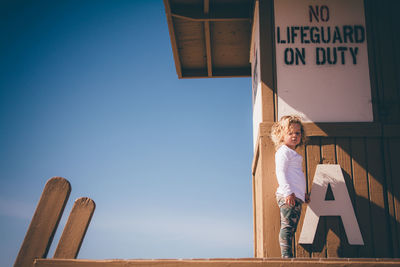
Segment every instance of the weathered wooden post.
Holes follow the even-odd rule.
[[[65,207],[71,191],[71,185],[67,180],[61,177],[54,177],[47,182],[41,196],[18,255],[14,264],[15,267],[23,267],[34,266],[34,259],[46,258]],[[54,258],[66,258],[73,259],[77,257],[81,245],[95,208],[95,203],[90,198],[78,198],[75,203],[61,237],[57,248],[55,252]]]
[[[47,182],[43,191],[35,212],[16,260],[14,266],[33,266],[33,262],[35,258],[46,258],[49,249],[69,196],[71,189],[70,183],[62,177],[56,177],[51,179]]]
[[[75,259],[78,254],[85,235],[89,225],[95,209],[95,205],[94,201],[89,198],[85,197],[81,197],[76,200],[73,207],[63,231],[62,235],[60,239],[57,247],[54,254],[54,258]]]

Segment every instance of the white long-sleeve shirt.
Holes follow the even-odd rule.
[[[296,197],[300,199],[304,202],[305,200],[306,183],[304,174],[302,170],[302,162],[303,158],[295,151],[291,149],[285,145],[283,145],[276,151],[275,156],[276,174],[279,186],[276,193],[285,197],[293,193],[294,193]]]

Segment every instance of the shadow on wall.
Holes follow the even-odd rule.
[[[315,238],[312,245],[296,244],[296,255],[310,257],[355,257],[400,258],[400,216],[399,195],[400,187],[399,183],[400,166],[398,156],[392,153],[400,150],[400,139],[359,138],[342,137],[338,138],[314,137],[309,140],[303,155],[305,159],[308,186],[310,189],[317,164],[339,164],[341,167],[365,245],[361,246],[349,245],[340,216],[328,216],[320,218]],[[304,207],[301,221],[304,219],[305,211]],[[327,200],[333,198],[328,193]],[[301,231],[301,224],[297,230]]]
[[[373,258],[378,257],[375,253],[374,242],[371,235],[372,227],[369,221],[361,221],[359,216],[356,211],[357,219],[364,242],[364,245],[350,245],[340,216],[321,216],[318,225],[314,241],[312,245],[304,244],[297,244],[300,246],[311,255],[320,255],[324,256],[326,253],[329,256],[332,252],[339,257],[351,258],[356,257],[369,257]],[[356,200],[359,206],[367,207],[371,205],[368,200],[361,197],[357,197]],[[399,257],[390,251],[387,251],[387,255],[383,257]],[[331,242],[327,242],[328,234],[332,240],[332,235],[333,233],[336,245]],[[379,209],[379,207],[372,204],[372,209]],[[396,227],[400,227],[400,223],[397,223]],[[388,240],[387,245],[389,245],[390,240]],[[383,248],[386,244],[382,244]],[[305,215],[304,211],[302,216]],[[300,226],[298,230],[301,230]],[[354,208],[354,201],[353,206]]]

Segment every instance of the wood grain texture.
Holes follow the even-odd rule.
[[[264,207],[263,198],[263,194],[262,185],[263,183],[262,164],[259,162],[256,167],[254,171],[254,197],[253,195],[254,200],[254,204],[253,209],[254,209],[255,239],[254,241],[255,245],[255,256],[260,258],[264,257],[264,238],[263,227],[264,223],[263,218],[264,218],[263,213],[263,205]],[[262,155],[258,156],[258,161],[263,161],[262,160]]]
[[[374,6],[376,31],[374,34],[377,38],[374,38],[376,46],[375,54],[376,66],[378,69],[377,73],[379,90],[381,92],[380,97],[380,105],[382,121],[389,123],[395,123],[400,121],[399,89],[397,73],[398,63],[395,62],[396,58],[395,55],[398,48],[393,46],[393,33],[398,32],[398,28],[391,23],[393,19],[391,15],[392,2],[397,2],[395,1],[386,1],[375,2]]]
[[[182,75],[184,75],[183,70],[188,69],[200,69],[204,72],[206,77],[208,77],[207,72],[207,65],[206,52],[204,32],[204,23],[195,21],[188,21],[177,18],[172,18],[175,32],[176,36],[177,47],[182,70]]]
[[[384,1],[364,0],[365,9],[371,88],[372,104],[375,122],[304,123],[307,136],[311,138],[311,142],[305,147],[305,158],[307,183],[310,188],[315,170],[315,166],[319,163],[331,164],[335,162],[342,167],[346,183],[365,244],[364,246],[349,246],[340,218],[322,218],[318,229],[319,237],[310,249],[296,244],[296,256],[307,257],[310,252],[315,257],[400,257],[400,158],[397,154],[400,148],[400,69],[400,54],[397,50],[400,44],[400,17],[397,12],[400,7],[400,1],[382,0]],[[263,121],[260,126],[260,136],[269,136],[272,124],[276,119],[276,85],[274,65],[274,43],[269,30],[260,35],[261,49],[263,108]],[[273,15],[271,11],[271,1],[260,1],[260,30],[273,28]],[[330,142],[335,145],[333,150]]]
[[[400,171],[397,166],[400,161],[397,152],[400,147],[400,138],[394,136],[394,130],[390,137],[386,136],[348,137],[327,137],[311,136],[309,141],[304,150],[297,150],[300,154],[304,155],[308,189],[311,188],[312,181],[316,165],[320,163],[327,164],[340,163],[349,193],[365,244],[365,246],[349,245],[343,225],[339,217],[322,217],[319,224],[315,241],[311,247],[295,244],[296,256],[308,257],[310,252],[312,257],[393,257],[399,253],[397,248],[400,247],[399,238],[400,207],[399,198],[399,183]],[[272,123],[261,123],[260,128],[260,137],[269,138],[269,130]],[[271,161],[274,153],[271,149]],[[270,237],[264,234],[264,239]],[[302,218],[299,225],[301,228]],[[396,125],[391,129],[396,129]],[[381,145],[385,143],[387,147]]]
[[[171,13],[170,3],[169,0],[163,0],[165,9],[168,26],[172,49],[173,51],[173,55],[175,63],[176,73],[177,71],[178,78],[182,78],[182,68],[180,59],[178,51],[176,38],[174,26],[172,18]]]
[[[352,138],[351,142],[352,152],[352,158],[353,180],[356,197],[355,209],[356,215],[358,221],[365,245],[359,248],[357,257],[374,257],[373,251],[371,222],[370,212],[368,179],[366,167],[367,161],[366,162],[365,138]]]
[[[368,52],[370,71],[373,110],[374,112],[374,121],[385,123],[399,123],[400,119],[400,107],[398,104],[400,100],[399,90],[400,64],[400,56],[396,49],[399,47],[399,32],[400,20],[398,15],[395,11],[400,7],[399,2],[387,0],[382,1],[366,0],[365,5],[366,24],[367,32]]]
[[[94,201],[85,197],[83,197],[76,200],[73,207],[63,231],[62,235],[60,239],[53,258],[68,259],[72,259],[76,258],[78,254],[85,235],[90,223],[93,214],[95,209],[95,205]]]
[[[303,123],[306,134],[306,136],[311,137],[380,137],[385,136],[392,137],[398,136],[400,131],[400,125],[398,124],[385,125],[378,123],[371,122],[339,123],[316,123],[307,122]],[[263,121],[260,125],[260,135],[270,135],[270,130],[273,122],[269,121]]]
[[[258,246],[257,241],[258,243],[257,232],[258,225],[257,220],[257,214],[258,206],[256,196],[259,194],[255,191],[257,190],[256,181],[257,169],[257,165],[259,158],[259,140],[257,140],[255,155],[253,159],[252,168],[252,195],[253,215],[253,249],[254,257],[258,257]]]
[[[341,221],[338,216],[333,217],[329,216],[325,218],[326,224],[326,247],[327,257],[332,258],[336,258],[340,256],[341,238],[343,235],[340,230]],[[323,138],[321,141],[321,148],[322,164],[336,164],[336,159],[335,142],[334,138]],[[323,232],[319,234],[324,234]]]
[[[302,245],[298,243],[298,242],[300,235],[301,227],[303,224],[305,214],[307,206],[307,204],[302,204],[302,209],[301,216],[299,221],[297,230],[295,236],[295,256],[299,258],[307,258],[311,257],[310,250],[311,245]],[[298,153],[302,156],[303,160],[302,167],[303,165],[303,173],[305,174],[307,173],[306,160],[306,151],[305,146],[300,146],[297,150]],[[309,192],[308,189],[308,185],[307,188],[307,192]],[[307,181],[307,176],[306,179]]]
[[[373,240],[375,256],[380,258],[387,257],[391,257],[391,250],[389,244],[388,222],[385,209],[385,202],[387,204],[385,188],[384,189],[385,182],[383,160],[383,155],[381,145],[381,140],[377,138],[367,138],[367,160],[369,184],[370,200]]]
[[[202,0],[190,3],[190,1],[177,1],[171,0],[171,15],[174,17],[178,17],[186,20],[195,21],[219,21],[251,21],[250,12],[250,3],[247,1],[235,1],[236,3],[230,2],[227,9],[227,3],[218,3],[218,1],[212,1],[212,5],[209,5],[209,1],[202,1]]]
[[[260,12],[259,11],[260,20],[259,18],[260,27],[259,25],[260,33],[260,66],[261,86],[262,108],[262,121],[271,122],[275,121],[276,117],[276,105],[275,101],[276,87],[276,75],[275,58],[274,35],[274,30],[273,0],[267,0],[265,1],[260,1],[259,6]]]
[[[263,230],[264,240],[263,244],[265,247],[263,257],[280,257],[280,248],[278,239],[278,235],[280,230],[280,212],[276,200],[275,192],[278,186],[275,173],[275,158],[274,160],[275,149],[274,145],[270,138],[266,137],[262,137],[261,140],[261,147],[260,147],[262,156],[261,160],[262,168],[262,185],[263,219]]]
[[[375,39],[374,34],[376,31],[375,13],[375,9],[372,5],[377,1],[371,0],[365,0],[364,3],[365,14],[367,37],[368,60],[370,72],[371,98],[373,112],[374,122],[380,122],[381,120],[379,106],[379,98],[377,76],[377,72],[375,56],[376,50]]]
[[[312,137],[309,141],[306,147],[307,159],[307,170],[308,170],[307,174],[308,188],[311,190],[314,177],[317,165],[321,163],[321,138],[317,137]],[[312,257],[315,258],[325,258],[327,254],[326,253],[326,239],[325,235],[326,231],[326,220],[323,216],[322,218],[320,218],[314,242],[311,247]]]
[[[35,263],[35,267],[280,267],[284,266],[299,267],[307,267],[311,266],[326,267],[342,267],[346,266],[363,267],[380,267],[399,266],[400,260],[392,259],[356,259],[352,260],[346,259],[265,259],[218,259],[196,260],[74,260],[38,259]]]
[[[389,160],[385,160],[386,185],[387,191],[387,202],[388,218],[389,222],[390,244],[392,249],[393,257],[398,257],[398,237],[395,216],[395,201],[396,197],[393,186],[393,181],[392,161],[390,155],[390,145],[396,144],[388,140],[384,140],[384,157]]]
[[[392,5],[390,10],[391,12],[392,24],[392,29],[394,29],[392,33],[392,36],[393,46],[395,53],[394,52],[393,56],[395,59],[396,65],[392,67],[395,67],[395,74],[394,78],[396,79],[397,84],[397,88],[399,89],[400,85],[400,54],[398,51],[398,47],[400,47],[400,31],[398,30],[400,27],[400,17],[398,14],[398,10],[400,10],[400,1],[391,1],[391,5]],[[399,90],[398,90],[397,101],[397,103],[400,103],[400,94]],[[397,122],[395,123],[399,123],[400,118]]]
[[[256,183],[255,185],[256,180],[255,173],[256,172],[255,170],[252,176],[252,198],[253,216],[253,249],[254,257],[257,257],[258,255],[258,247],[257,240],[258,242],[257,233],[257,211],[256,213],[258,206],[257,208],[256,195]]]
[[[212,57],[211,52],[210,27],[210,22],[206,21],[205,23],[204,21],[204,26],[205,44],[206,48],[207,64],[207,69],[208,77],[212,77]]]
[[[388,141],[388,146],[387,148],[390,155],[389,159],[391,179],[389,181],[388,192],[390,207],[391,230],[393,249],[394,254],[393,257],[400,258],[400,163],[400,157],[399,153],[400,149],[400,138],[396,138]]]
[[[229,21],[225,22],[210,22],[211,30],[211,45],[213,69],[219,69],[248,68],[250,71],[250,64],[248,60],[250,47],[251,29],[251,25],[250,21]],[[245,40],[240,38],[242,36],[246,36],[249,37]],[[247,52],[243,53],[246,48]],[[247,73],[251,75],[251,72]]]
[[[381,124],[372,122],[358,122],[350,123],[346,122],[340,123],[339,122],[335,123],[313,123],[305,122],[304,126],[307,136],[337,137],[354,137],[377,136],[382,136]]]
[[[70,183],[66,179],[59,177],[55,177],[47,181],[28,229],[20,250],[14,264],[15,267],[22,267],[33,266],[33,262],[35,258],[45,258],[47,254],[55,233],[70,193],[71,189]]]
[[[352,177],[353,175],[352,171],[351,156],[350,138],[336,138],[336,155],[337,163],[341,166],[346,184],[352,203],[354,210],[355,204],[355,197],[356,199],[354,188]],[[356,247],[349,244],[342,224],[339,226],[341,227],[340,231],[342,234],[341,238],[342,238],[340,254],[340,257],[355,257],[357,252]]]

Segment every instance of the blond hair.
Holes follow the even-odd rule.
[[[306,140],[304,127],[302,123],[302,121],[300,117],[295,115],[287,115],[289,116],[284,116],[277,122],[276,122],[272,125],[271,132],[271,138],[274,144],[275,144],[275,148],[277,149],[283,144],[284,140],[284,135],[288,133],[289,129],[292,124],[296,124],[300,125],[301,131],[301,139],[299,145],[300,145],[304,144]]]

